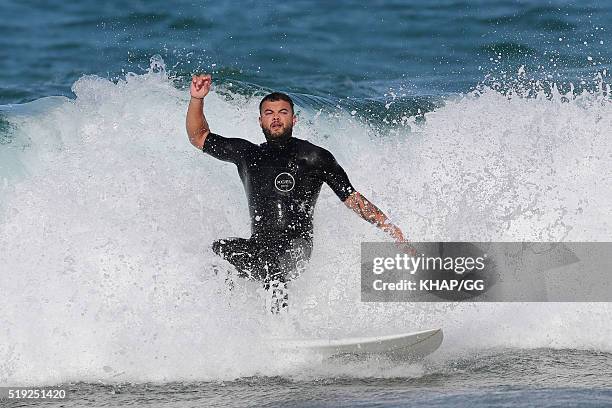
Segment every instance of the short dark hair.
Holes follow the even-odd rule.
[[[264,97],[261,101],[259,105],[259,111],[261,112],[262,107],[264,102],[267,101],[273,102],[282,100],[287,102],[290,104],[292,113],[294,114],[294,104],[291,98],[286,94],[279,92],[272,92]]]

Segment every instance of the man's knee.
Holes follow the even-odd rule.
[[[223,251],[223,249],[226,244],[226,240],[222,239],[221,239],[213,242],[211,246],[213,251],[216,255],[221,255],[221,254]]]
[[[217,240],[213,242],[211,246],[214,253],[220,256],[223,256],[223,254],[229,252],[228,250],[230,247],[235,248],[244,246],[245,239],[239,238],[231,237],[233,238],[226,238]]]

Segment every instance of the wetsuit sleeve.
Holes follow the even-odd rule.
[[[227,138],[211,132],[206,137],[202,151],[220,160],[238,164],[249,148],[252,144],[246,140],[237,138]]]
[[[345,201],[355,190],[343,168],[338,164],[331,152],[325,151],[323,155],[323,161],[322,166],[324,180],[341,200],[341,201]]]

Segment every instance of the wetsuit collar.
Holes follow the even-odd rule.
[[[287,135],[281,138],[277,138],[271,139],[273,138],[266,138],[268,142],[264,143],[271,148],[281,148],[281,149],[286,147],[292,142],[293,138],[291,135]]]

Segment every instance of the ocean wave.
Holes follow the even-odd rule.
[[[70,381],[139,381],[223,380],[254,375],[281,376],[315,372],[322,378],[344,372],[342,362],[324,365],[314,356],[278,354],[270,337],[330,337],[392,333],[442,326],[447,340],[436,358],[443,361],[473,350],[510,347],[525,349],[547,347],[612,351],[610,320],[612,310],[608,304],[386,304],[359,302],[359,242],[386,240],[384,235],[346,210],[328,188],[322,190],[315,219],[315,252],[306,272],[291,287],[291,308],[281,319],[268,314],[263,291],[251,282],[237,281],[233,292],[227,292],[223,276],[214,274],[212,269],[231,270],[210,251],[209,244],[219,237],[249,235],[247,204],[234,167],[206,157],[189,145],[184,129],[187,95],[155,60],[155,68],[143,75],[131,74],[115,82],[95,76],[83,76],[72,86],[75,98],[43,98],[33,103],[3,107],[5,142],[0,145],[0,154],[11,159],[9,167],[2,161],[0,220],[0,286],[4,291],[0,301],[3,323],[0,332],[0,384],[43,384]],[[566,93],[516,90],[508,93],[484,85],[470,94],[448,96],[439,105],[395,123],[369,122],[327,100],[305,95],[299,96],[299,121],[294,134],[332,150],[358,189],[389,214],[413,240],[520,241],[596,241],[610,238],[610,181],[612,110],[609,87],[602,83],[598,90]],[[259,97],[224,85],[207,96],[206,115],[213,131],[259,143],[264,140],[257,122]],[[385,371],[375,364],[358,369],[366,377]],[[392,371],[399,376],[410,376],[415,367]],[[371,101],[358,101],[366,118]],[[376,102],[373,111],[389,110]]]

